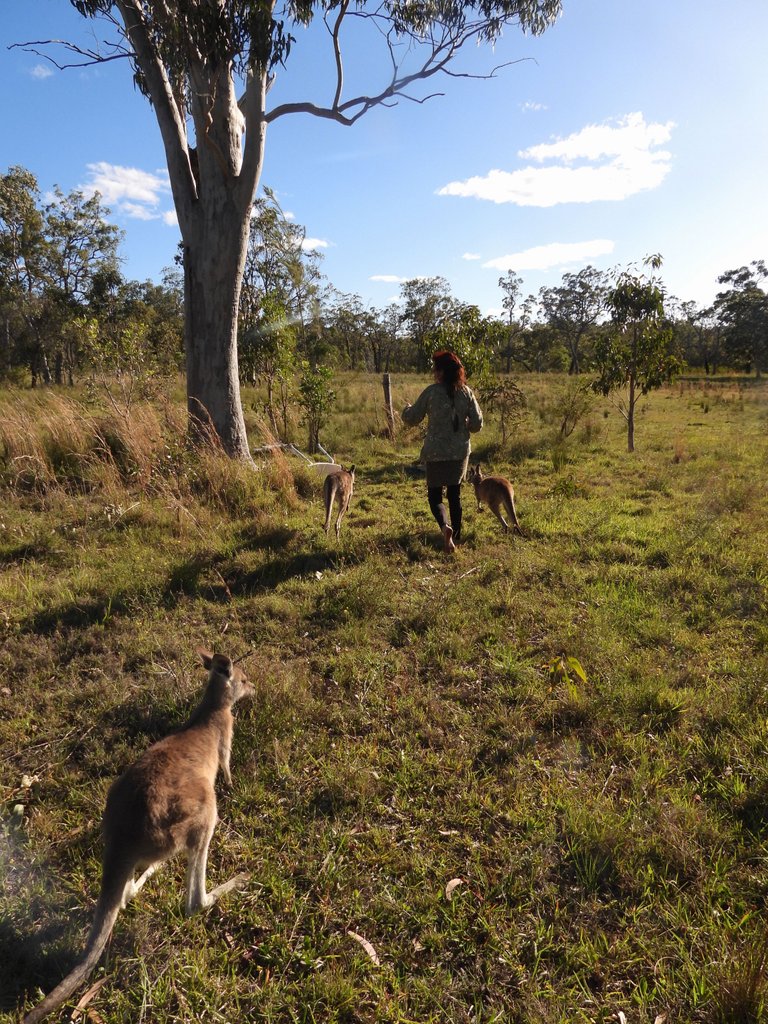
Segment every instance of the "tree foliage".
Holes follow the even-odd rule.
[[[662,283],[653,273],[649,276],[631,268],[622,272],[608,293],[607,300],[611,316],[611,328],[603,333],[597,343],[595,357],[599,375],[593,383],[594,390],[605,395],[626,389],[626,398],[619,399],[619,407],[627,422],[628,451],[634,451],[635,410],[638,398],[669,380],[680,367],[680,361],[670,349],[672,333],[664,311],[665,292]],[[643,263],[654,273],[661,265],[661,256],[650,256]]]
[[[590,265],[575,273],[564,273],[560,286],[541,289],[539,299],[545,322],[566,344],[570,356],[569,373],[578,374],[581,369],[584,342],[593,331],[606,308],[607,276]]]
[[[723,329],[725,343],[731,358],[747,368],[753,368],[758,376],[768,367],[768,293],[759,285],[768,278],[768,268],[764,260],[757,260],[746,266],[728,271],[718,278],[719,283],[730,285],[728,289],[719,293],[714,304],[714,311]]]

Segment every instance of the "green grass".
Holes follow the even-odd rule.
[[[109,455],[63,400],[0,392],[0,626],[3,669],[0,701],[0,1022],[11,1021],[69,969],[82,949],[98,885],[99,819],[108,782],[150,743],[184,720],[205,678],[194,662],[196,645],[245,654],[258,695],[237,712],[232,791],[222,793],[209,864],[210,885],[247,868],[253,882],[199,918],[182,916],[183,864],[160,872],[117,921],[103,987],[88,1006],[106,1024],[128,1021],[487,1022],[655,1021],[746,1022],[767,1020],[765,904],[768,888],[768,640],[765,549],[768,392],[759,386],[681,382],[650,396],[637,420],[637,453],[627,455],[622,419],[598,402],[563,445],[555,443],[562,378],[521,378],[529,403],[505,450],[492,421],[474,444],[486,467],[512,478],[526,540],[507,538],[465,489],[465,541],[452,561],[442,555],[415,461],[418,430],[385,440],[380,380],[357,374],[339,381],[339,407],[321,436],[338,460],[357,463],[356,492],[338,544],[323,533],[320,489],[300,467],[280,460],[254,475],[207,453],[199,463],[177,443],[174,410],[143,410],[130,425],[98,421]],[[588,680],[569,687],[544,667],[560,653],[579,659]],[[396,380],[398,405],[418,394],[420,379]],[[245,396],[255,444],[259,437],[256,394]],[[378,966],[349,932],[374,944]]]

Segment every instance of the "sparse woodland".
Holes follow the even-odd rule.
[[[743,1024],[768,1020],[768,690],[766,523],[768,515],[768,305],[765,261],[723,271],[709,308],[669,295],[659,254],[609,272],[588,266],[527,297],[513,269],[499,280],[501,317],[486,316],[439,277],[403,281],[398,301],[381,310],[337,290],[267,187],[257,199],[267,123],[299,113],[351,124],[374,107],[423,96],[464,45],[496,41],[503,29],[543,32],[561,12],[560,0],[488,0],[434,5],[288,4],[286,21],[260,3],[162,5],[128,0],[72,0],[77,10],[109,30],[103,53],[55,40],[25,44],[61,63],[125,56],[159,123],[183,245],[161,283],[126,281],[120,270],[120,237],[98,195],[41,195],[34,172],[14,165],[0,175],[0,1021],[15,1022],[80,959],[98,888],[101,814],[108,784],[148,746],[186,720],[203,686],[198,646],[243,660],[256,695],[238,706],[230,790],[222,786],[208,872],[212,887],[246,870],[251,882],[193,919],[183,917],[183,864],[158,872],[118,919],[106,961],[76,1000],[75,1019],[102,1024],[254,1021],[275,1024],[572,1024],[576,1022]],[[390,374],[396,410],[418,396],[437,348],[458,351],[487,416],[473,459],[513,481],[524,537],[507,537],[466,487],[462,544],[444,557],[417,462],[421,432],[388,424],[381,374]],[[293,28],[325,17],[332,93],[268,107],[270,76],[289,59]],[[339,539],[324,534],[320,478],[281,441],[312,452],[320,445],[356,473],[354,496]],[[382,43],[389,80],[349,95],[343,60],[350,22]]]

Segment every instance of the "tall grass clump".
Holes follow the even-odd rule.
[[[86,493],[94,492],[115,501],[121,491],[181,501],[199,501],[235,516],[278,503],[295,504],[296,488],[291,463],[277,447],[262,464],[236,463],[227,457],[213,431],[204,432],[192,449],[186,437],[186,417],[181,407],[170,403],[133,403],[129,409],[92,407],[70,396],[49,394],[8,400],[0,411],[0,470],[4,483],[19,492],[47,493],[53,489]],[[275,441],[267,427],[259,422],[258,430],[265,444]]]

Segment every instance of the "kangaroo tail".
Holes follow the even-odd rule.
[[[327,476],[324,485],[324,496],[326,515],[324,527],[325,531],[329,531],[332,515],[333,506],[336,493],[336,482],[332,480],[330,476]]]
[[[108,941],[120,909],[125,887],[130,877],[130,872],[123,870],[105,871],[102,883],[102,888],[94,916],[94,920],[82,960],[46,997],[23,1018],[22,1024],[36,1024],[61,1006],[70,996],[90,975],[96,966]]]

